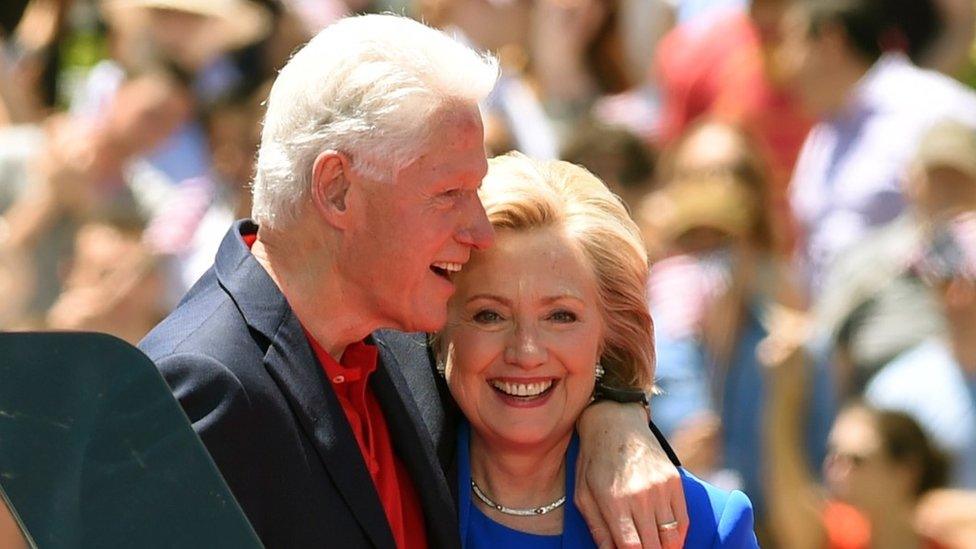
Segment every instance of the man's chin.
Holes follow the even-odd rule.
[[[432,333],[439,332],[445,326],[447,314],[445,305],[445,310],[436,312],[432,311],[424,311],[420,313],[404,319],[398,323],[397,330],[408,333],[415,332],[421,332]]]

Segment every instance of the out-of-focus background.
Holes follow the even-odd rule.
[[[503,77],[483,108],[489,154],[513,151],[583,164],[625,200],[644,231],[652,261],[648,300],[656,324],[657,387],[652,413],[691,472],[724,487],[744,490],[755,504],[760,538],[768,547],[976,547],[976,92],[976,3],[969,0],[121,0],[4,0],[0,7],[0,329],[103,330],[135,343],[168,312],[209,265],[230,222],[249,215],[249,182],[269,83],[292,51],[329,23],[352,13],[389,11],[412,15],[500,58]]]

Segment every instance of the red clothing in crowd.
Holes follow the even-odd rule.
[[[306,336],[327,377],[330,382],[350,425],[385,512],[397,547],[401,549],[426,548],[427,544],[424,518],[420,500],[408,471],[393,450],[392,441],[386,421],[376,397],[368,383],[369,377],[377,368],[378,351],[375,346],[360,342],[350,345],[344,352],[340,363],[335,361],[307,331]],[[245,242],[250,248],[256,240],[256,235],[244,235]]]
[[[835,501],[831,501],[824,510],[823,517],[827,538],[826,548],[831,549],[871,549],[871,526],[867,519],[855,508],[849,505]],[[923,539],[920,546],[923,549],[942,549],[941,545],[931,540]]]
[[[655,62],[656,77],[662,93],[661,136],[665,144],[679,138],[695,120],[705,115],[743,128],[753,135],[763,149],[771,169],[774,188],[770,190],[776,213],[776,225],[784,223],[787,230],[791,227],[786,189],[800,150],[813,121],[803,110],[797,97],[781,85],[777,85],[769,75],[771,63],[766,62],[759,30],[748,14],[736,11],[726,15],[713,17],[679,26],[666,35],[658,46]]]

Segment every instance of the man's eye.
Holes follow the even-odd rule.
[[[473,321],[484,324],[488,324],[500,322],[503,319],[499,313],[489,309],[478,311],[473,317]]]
[[[549,315],[549,319],[558,323],[572,323],[578,321],[578,315],[570,311],[564,310],[558,310]]]
[[[455,188],[441,193],[442,197],[451,199],[455,199],[460,197],[463,191],[459,188]]]

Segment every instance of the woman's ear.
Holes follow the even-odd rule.
[[[314,163],[310,193],[316,211],[331,225],[340,229],[345,228],[347,223],[347,199],[350,187],[351,164],[348,157],[339,151],[327,150],[317,156]]]

